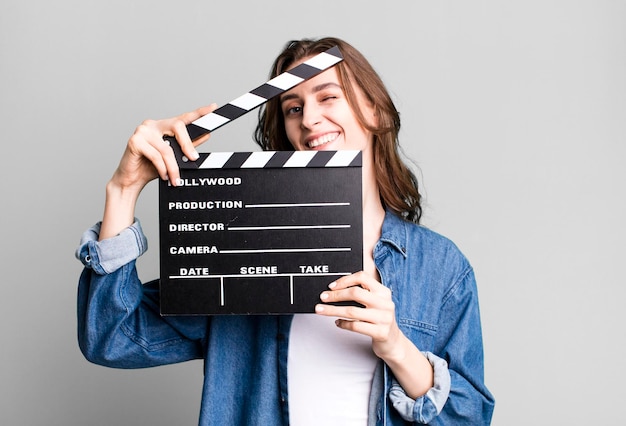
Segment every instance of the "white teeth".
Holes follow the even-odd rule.
[[[308,142],[308,146],[311,148],[315,148],[316,147],[335,140],[337,138],[338,134],[339,133],[333,133],[329,134],[326,134],[318,138]]]

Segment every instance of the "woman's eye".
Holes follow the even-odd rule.
[[[296,114],[302,111],[302,109],[300,106],[296,106],[294,107],[288,108],[286,111],[286,115],[291,115]]]

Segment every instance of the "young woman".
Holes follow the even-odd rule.
[[[174,135],[189,158],[197,158],[195,147],[209,138],[191,141],[184,126],[215,109],[215,104],[171,119],[143,122],[132,135],[118,167],[107,186],[104,219],[85,233],[76,255],[86,266],[80,278],[78,300],[79,344],[85,356],[92,362],[118,368],[140,368],[195,359],[206,360],[200,424],[241,425],[353,425],[396,424],[489,425],[495,402],[483,381],[483,352],[477,292],[472,267],[451,241],[419,225],[421,211],[417,180],[398,156],[399,116],[381,80],[366,59],[347,42],[334,38],[290,42],[273,64],[272,77],[333,46],[339,46],[344,61],[269,101],[260,113],[255,139],[264,150],[362,150],[363,158],[364,270],[330,283],[328,290],[321,293],[315,314],[264,316],[165,317],[159,315],[158,280],[142,285],[137,276],[134,260],[146,250],[146,242],[133,209],[143,187],[157,176],[175,183],[180,174],[171,148],[163,142],[163,135]],[[363,307],[327,304],[340,301],[356,301]]]

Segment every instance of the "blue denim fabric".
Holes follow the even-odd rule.
[[[75,256],[86,266],[79,280],[78,299],[78,341],[84,356],[91,362],[116,368],[140,368],[198,359],[205,359],[205,376],[199,425],[288,425],[287,364],[289,333],[292,316],[213,316],[163,317],[159,315],[158,280],[142,285],[138,278],[134,259],[148,247],[137,223],[110,241],[97,242],[98,226],[85,233]],[[388,368],[381,363],[373,381],[369,424],[382,425],[426,424],[437,425],[489,425],[495,401],[484,384],[482,338],[476,284],[471,266],[451,241],[425,228],[406,222],[388,211],[384,220],[382,236],[374,251],[374,258],[384,285],[391,288],[399,327],[428,358],[435,370],[435,386],[425,395],[413,401],[406,395]]]
[[[76,252],[76,257],[87,267],[91,267],[97,274],[107,274],[115,271],[124,265],[136,259],[144,253],[148,248],[147,240],[143,233],[140,223],[137,219],[132,225],[124,230],[114,238],[110,238],[99,242],[98,240],[101,226],[99,222],[82,235],[79,247]]]

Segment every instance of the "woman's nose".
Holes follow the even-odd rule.
[[[307,105],[305,108],[304,106],[302,112],[303,116],[302,121],[302,125],[304,128],[311,129],[322,121],[322,117],[320,109],[314,105]]]

